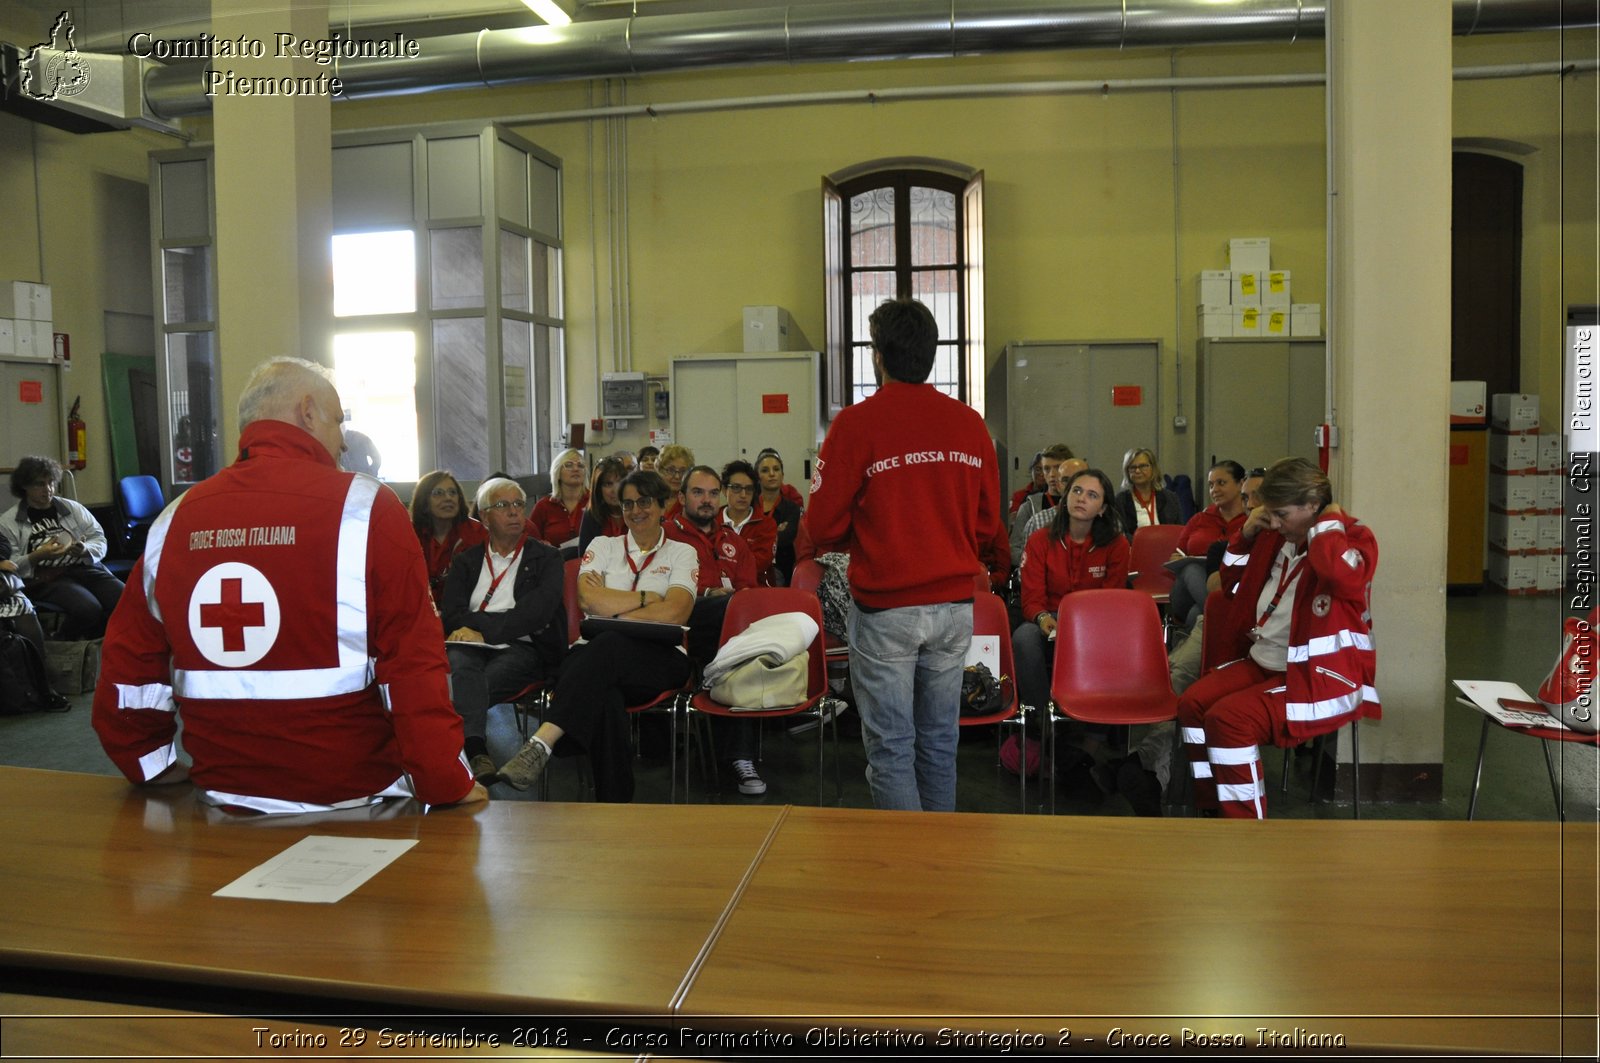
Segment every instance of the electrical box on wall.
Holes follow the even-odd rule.
[[[606,373],[602,375],[602,415],[606,418],[643,418],[646,414],[646,381],[643,373],[630,372],[626,373]]]
[[[663,388],[657,391],[654,396],[654,416],[657,421],[667,421],[670,415],[670,393],[667,389]]]

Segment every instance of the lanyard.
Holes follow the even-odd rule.
[[[1273,597],[1258,619],[1256,626],[1258,628],[1264,625],[1276,609],[1287,589],[1297,578],[1308,555],[1302,554],[1295,562],[1291,569],[1287,556],[1283,558],[1278,587]]]
[[[498,575],[494,572],[492,548],[486,546],[485,553],[485,563],[488,569],[491,579],[488,589],[479,606],[479,611],[485,611],[499,585],[507,573],[511,571],[516,565],[522,549],[520,542],[516,551]]]
[[[644,555],[640,563],[636,565],[628,548],[627,542],[624,543],[624,553],[625,559],[633,573],[632,589],[637,590],[639,581],[643,573],[649,566],[665,541],[665,533],[662,529],[656,546]]]
[[[1156,492],[1152,489],[1147,502],[1143,499],[1137,489],[1131,489],[1134,500],[1147,513],[1149,526],[1158,524],[1156,513]]]

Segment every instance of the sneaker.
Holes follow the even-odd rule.
[[[530,738],[518,752],[499,769],[498,778],[518,790],[527,790],[535,783],[552,754],[540,741]]]
[[[738,781],[738,787],[741,794],[750,795],[757,795],[764,794],[767,789],[767,785],[759,775],[752,761],[748,760],[734,760],[731,765],[732,771]]]
[[[469,768],[475,779],[481,782],[486,782],[497,774],[497,769],[491,756],[484,753],[474,755],[469,758]]]
[[[43,711],[56,713],[69,711],[72,706],[70,700],[60,693],[50,691],[43,707]]]

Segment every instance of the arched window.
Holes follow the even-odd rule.
[[[868,320],[871,313],[884,299],[912,297],[922,301],[933,313],[939,327],[939,352],[928,382],[981,410],[984,363],[982,343],[982,173],[955,167],[908,166],[856,168],[823,180],[828,323],[827,391],[830,415],[875,391]]]

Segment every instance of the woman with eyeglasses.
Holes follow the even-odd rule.
[[[687,447],[677,444],[671,444],[661,449],[657,458],[655,471],[662,477],[671,495],[665,515],[670,516],[680,505],[684,479],[689,469],[695,466],[696,460],[694,453]]]
[[[499,770],[499,778],[521,791],[534,785],[554,751],[589,754],[597,801],[631,802],[634,789],[631,746],[625,705],[645,702],[661,693],[682,687],[691,671],[683,643],[654,641],[629,633],[610,631],[579,644],[566,658],[545,719],[521,750]],[[662,523],[670,490],[661,475],[638,469],[621,481],[620,502],[627,534],[593,539],[584,553],[578,576],[578,599],[585,616],[624,618],[679,625],[687,623],[698,592],[698,556],[693,546],[667,538]]]
[[[1245,476],[1244,467],[1236,461],[1226,460],[1214,464],[1207,474],[1207,489],[1212,503],[1193,516],[1185,525],[1173,556],[1174,560],[1186,557],[1204,558],[1213,543],[1227,540],[1246,521],[1247,509],[1242,493]],[[1185,630],[1191,627],[1203,605],[1207,592],[1207,565],[1186,562],[1175,574],[1169,605],[1171,614]]]
[[[410,514],[426,563],[430,587],[436,607],[441,600],[446,576],[455,556],[463,550],[484,543],[487,538],[485,527],[467,514],[467,502],[459,484],[448,470],[435,470],[424,475],[418,482],[411,497]]]
[[[626,531],[619,500],[620,483],[629,473],[621,459],[614,456],[602,460],[596,468],[592,478],[588,502],[580,526],[578,544],[579,552],[585,550],[595,537],[621,535]]]
[[[774,563],[777,534],[776,521],[756,508],[755,499],[759,490],[756,471],[748,462],[736,460],[727,464],[722,471],[723,492],[727,502],[723,510],[723,520],[741,536],[754,556],[759,583],[764,586],[781,585]]]
[[[767,447],[759,453],[755,465],[760,491],[755,503],[756,511],[771,517],[776,526],[776,541],[774,551],[774,563],[786,586],[791,579],[796,560],[796,537],[799,532],[804,501],[797,489],[785,482],[783,460],[776,450]]]
[[[585,464],[582,454],[574,449],[566,449],[555,456],[550,468],[551,492],[534,505],[528,517],[528,535],[558,548],[577,548],[582,518],[589,499],[589,492],[585,485]]]
[[[1147,448],[1133,448],[1126,453],[1122,465],[1124,476],[1115,503],[1124,534],[1131,538],[1138,528],[1158,524],[1182,524],[1181,509],[1176,495],[1164,487],[1162,474],[1153,451]]]

